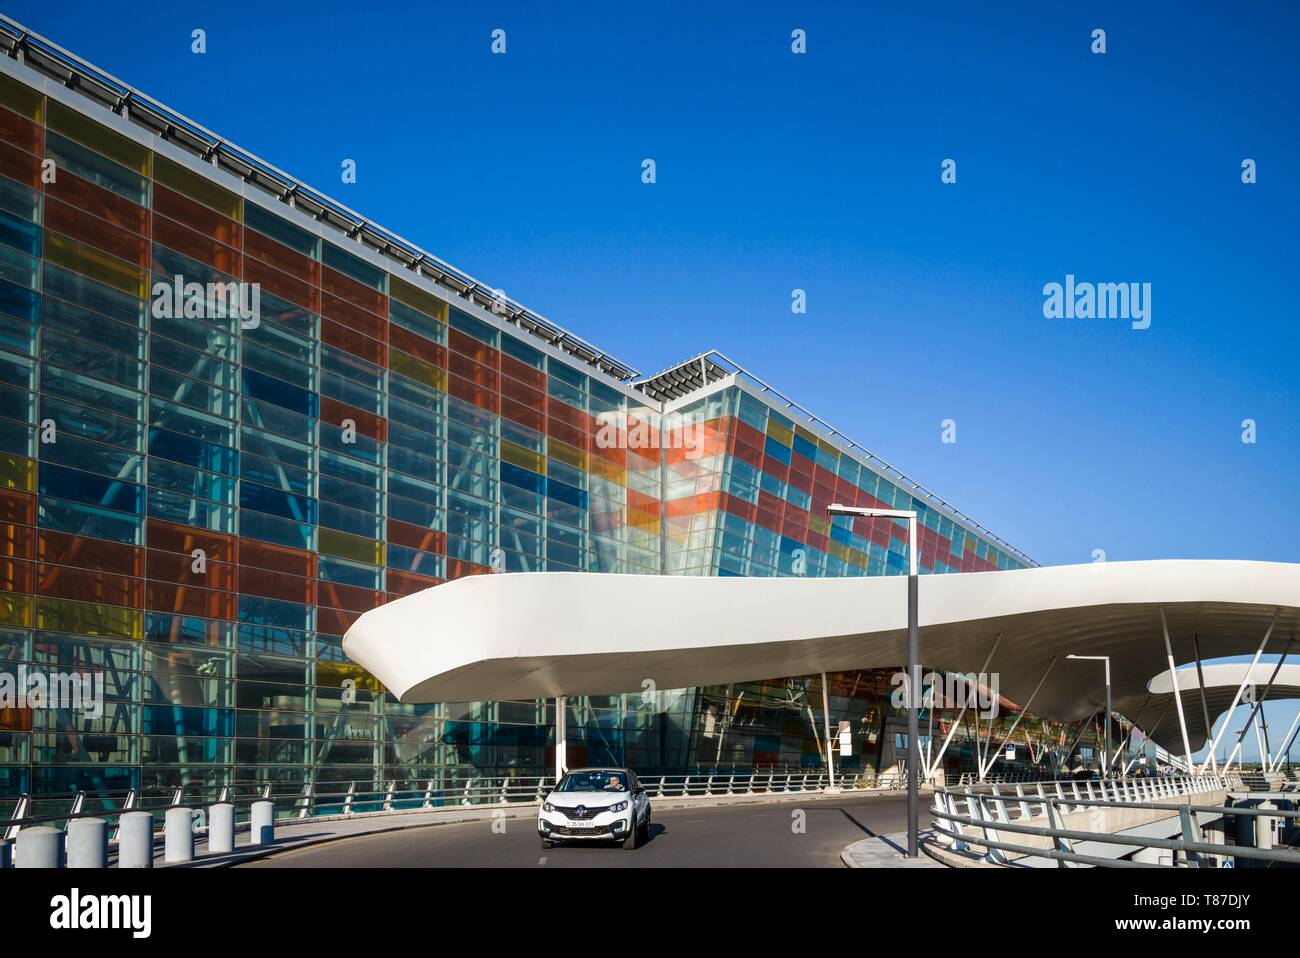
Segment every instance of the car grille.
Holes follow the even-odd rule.
[[[611,834],[612,826],[596,826],[592,828],[584,828],[580,829],[561,826],[553,826],[550,830],[550,834],[554,836],[582,836],[605,835]]]
[[[556,806],[558,811],[562,812],[569,820],[588,820],[594,818],[595,816],[608,810],[612,806],[596,807],[583,807],[582,813],[576,808],[568,808]]]

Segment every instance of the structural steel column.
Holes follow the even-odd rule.
[[[555,750],[555,757],[556,779],[557,784],[567,769],[567,701],[565,696],[557,696],[555,700],[556,717]]]
[[[1202,708],[1204,725],[1207,738],[1212,734],[1213,728],[1209,717],[1202,666],[1202,659],[1199,648],[1199,636],[1194,634],[1193,642],[1201,704]],[[1208,757],[1211,764],[1211,770],[1217,773],[1217,764],[1212,750]]]
[[[919,577],[917,571],[916,544],[916,519],[910,523],[912,560],[908,583],[908,631],[907,648],[909,684],[908,737],[908,858],[917,858],[919,853],[919,798],[920,758],[918,713],[920,682],[918,621]]]
[[[1165,612],[1162,606],[1160,612],[1164,642],[1167,654],[1167,658],[1173,689],[1176,707],[1185,753],[1188,771],[1193,771],[1192,756],[1176,671],[1175,661],[1173,656]]]
[[[831,720],[830,716],[826,674],[823,670],[821,674],[826,756],[829,778],[829,791],[839,791],[836,787],[832,748]]]
[[[1224,732],[1230,723],[1230,716],[1240,702],[1241,696],[1270,638],[1280,612],[1279,607],[1274,613],[1267,630],[1234,696],[1232,703],[1224,714],[1224,720],[1218,732],[1214,735],[1209,754],[1213,756]],[[1203,773],[1209,765],[1208,757],[1199,770]]]

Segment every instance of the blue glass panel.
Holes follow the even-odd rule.
[[[297,496],[275,489],[246,481],[240,483],[240,507],[278,516],[298,522],[312,524],[316,522],[317,501],[306,497]]]
[[[95,505],[118,511],[139,514],[144,514],[144,487],[131,483],[42,462],[39,467],[38,487],[41,494]]]
[[[500,481],[540,494],[545,491],[545,482],[544,477],[507,462],[501,461],[500,466]]]
[[[234,475],[238,472],[238,451],[158,428],[151,428],[149,432],[149,454],[183,463],[188,463],[213,472]]]

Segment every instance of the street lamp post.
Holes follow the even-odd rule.
[[[917,545],[917,515],[915,511],[870,508],[832,504],[826,512],[831,516],[859,516],[868,518],[883,517],[904,519],[908,522],[909,538],[907,673],[908,702],[907,795],[908,838],[907,857],[917,859],[919,852],[919,796],[920,756],[918,712],[920,700],[920,682],[918,618],[919,555]]]
[[[1110,666],[1110,657],[1102,655],[1083,655],[1069,654],[1066,659],[1104,661],[1106,698],[1105,737],[1104,759],[1102,771],[1103,777],[1109,777],[1111,757],[1111,726],[1112,704]]]

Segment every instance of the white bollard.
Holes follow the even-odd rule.
[[[165,816],[164,833],[164,860],[168,863],[180,863],[193,861],[194,841],[192,818],[192,810],[186,807],[167,808]]]
[[[234,852],[234,806],[230,803],[220,802],[209,807],[209,814],[207,844],[207,852],[221,854]]]
[[[107,867],[107,822],[101,818],[70,819],[67,828],[67,868],[90,868],[101,869]]]
[[[250,844],[256,845],[273,843],[274,839],[274,802],[269,800],[262,800],[253,803],[251,810],[250,835]]]
[[[119,819],[118,852],[118,868],[152,868],[154,856],[153,833],[153,815],[146,811],[132,811],[123,813]]]
[[[15,849],[16,868],[59,868],[63,865],[64,833],[59,829],[48,826],[24,828],[18,833]]]

